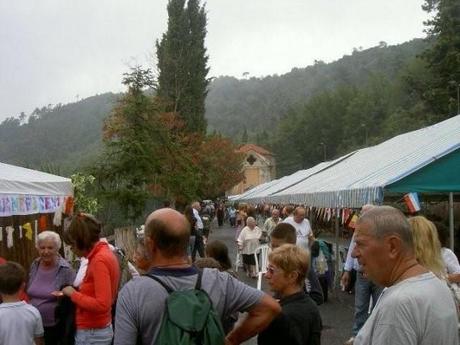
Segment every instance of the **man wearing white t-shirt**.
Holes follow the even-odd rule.
[[[296,234],[297,240],[296,245],[297,245],[309,251],[309,244],[313,243],[314,238],[312,230],[310,224],[309,220],[305,218],[306,211],[304,207],[297,207],[294,211],[293,216],[287,217],[283,222],[291,224],[296,230]]]
[[[366,345],[373,344],[377,345],[392,344],[417,345],[458,345],[458,326],[457,307],[451,292],[446,283],[418,263],[414,251],[414,243],[409,223],[402,212],[390,206],[377,206],[362,215],[357,222],[354,236],[356,244],[351,255],[358,259],[361,268],[368,278],[377,284],[386,288],[383,292],[370,316],[355,338],[353,345]]]

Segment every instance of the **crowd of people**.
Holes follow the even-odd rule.
[[[70,344],[144,345],[163,344],[239,344],[257,335],[259,345],[290,344],[321,344],[322,321],[318,306],[327,301],[333,277],[332,249],[326,241],[315,237],[303,206],[269,206],[256,213],[252,207],[243,206],[238,209],[220,203],[213,207],[196,201],[179,212],[170,207],[159,208],[147,216],[130,264],[133,278],[121,285],[121,265],[114,248],[102,238],[102,224],[90,214],[76,213],[61,235],[51,231],[40,232],[36,240],[37,258],[28,269],[28,277],[25,269],[17,263],[0,258],[0,344],[43,344],[47,345]],[[394,207],[365,205],[362,209],[349,248],[341,280],[343,286],[351,285],[352,271],[356,271],[354,324],[348,344],[424,344],[458,345],[459,320],[456,285],[460,280],[460,266],[456,255],[446,247],[446,230],[441,223],[434,223],[422,216],[408,217]],[[269,246],[268,263],[264,277],[269,293],[245,284],[229,256],[229,248],[221,241],[210,238],[210,219],[215,216],[220,227],[226,218],[235,230],[235,244],[242,257],[243,270],[250,277],[256,277],[255,261],[259,245]],[[63,241],[80,260],[76,270],[61,254]]]

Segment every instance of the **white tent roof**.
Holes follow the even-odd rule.
[[[73,195],[73,187],[70,179],[42,172],[2,163],[0,163],[0,194],[26,195],[47,196],[69,196]]]
[[[350,155],[349,154],[333,161],[324,162],[317,165],[309,169],[305,170],[300,170],[292,174],[271,182],[272,183],[267,184],[261,188],[255,190],[255,188],[249,191],[244,195],[238,197],[239,200],[245,201],[253,203],[258,203],[265,202],[269,201],[272,194],[278,193],[295,185],[329,167],[344,159]]]
[[[65,197],[69,196],[73,196],[73,186],[70,179],[42,172],[11,165],[0,163],[0,217],[7,217],[15,215],[22,215],[42,213],[53,213],[63,205]]]
[[[239,197],[232,200],[234,200],[243,201],[248,200],[249,197],[254,194],[262,191],[268,188],[273,185],[277,184],[279,182],[278,178],[277,180],[273,180],[256,186],[237,196]]]
[[[330,167],[289,188],[271,196],[270,201],[284,203],[302,203],[310,206],[325,207],[360,207],[367,203],[380,204],[383,200],[384,187],[405,177],[426,166],[436,160],[460,148],[460,115],[457,116],[431,126],[397,136],[378,145],[359,150],[337,164]]]

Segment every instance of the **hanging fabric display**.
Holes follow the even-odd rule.
[[[38,225],[39,223],[38,229],[39,227],[39,232],[41,232],[47,229],[47,216],[45,215],[41,215],[39,218]]]
[[[73,197],[66,197],[65,202],[65,206],[64,213],[68,215],[72,215],[73,213],[74,201]]]
[[[358,221],[358,215],[355,213],[354,213],[351,218],[350,223],[349,221],[348,227],[352,229],[355,229],[357,221]]]
[[[30,223],[25,223],[22,227],[26,232],[25,231],[25,236],[28,240],[32,240],[33,232],[32,227]]]
[[[61,204],[57,210],[55,211],[53,219],[53,225],[56,226],[60,226],[62,221],[62,215],[64,208],[64,204]]]
[[[64,197],[60,196],[46,196],[12,195],[2,195],[0,198],[0,217],[8,217],[14,215],[25,215],[37,213],[53,213],[64,201]]]
[[[13,233],[15,229],[11,226],[7,226],[5,229],[5,230],[7,234],[7,247],[8,249],[13,247]]]

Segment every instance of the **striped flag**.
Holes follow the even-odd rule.
[[[408,209],[411,214],[415,213],[421,210],[418,194],[414,192],[412,192],[405,195],[404,196],[404,200]]]

